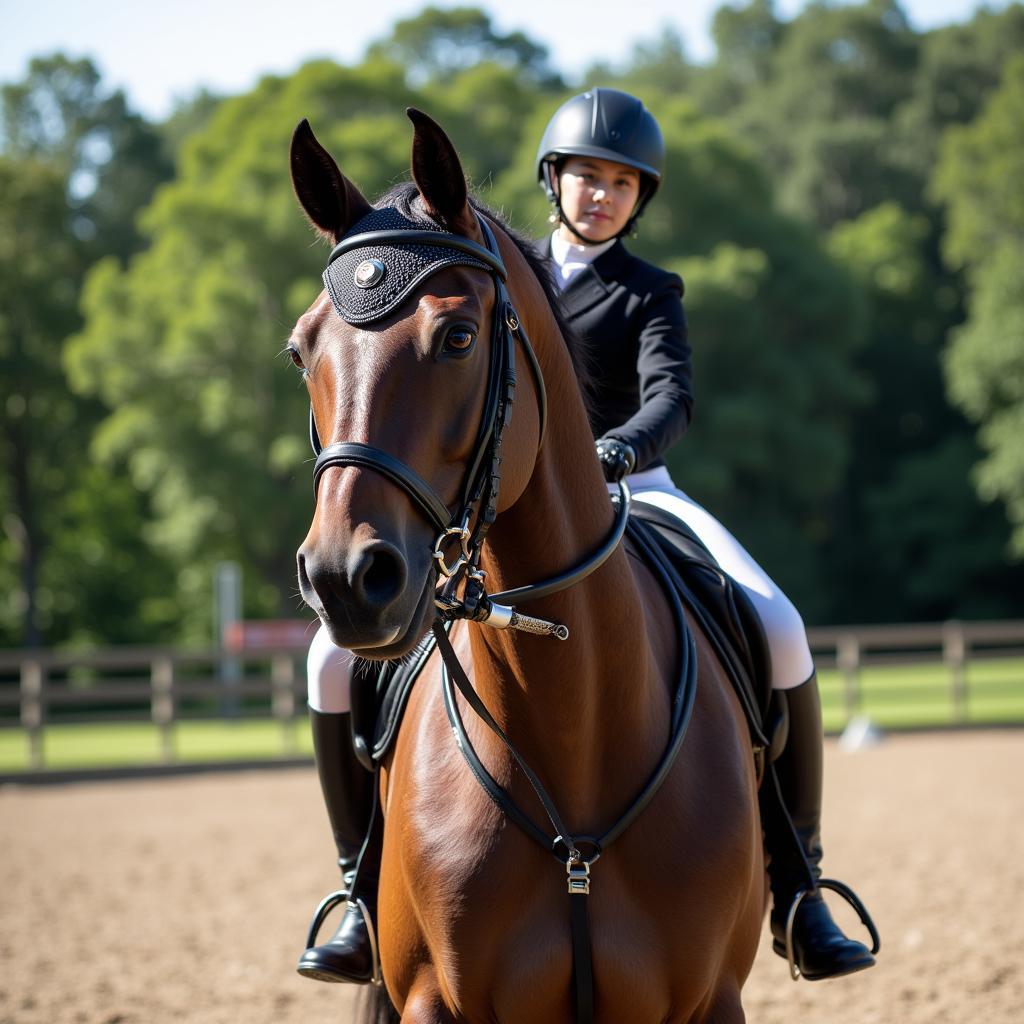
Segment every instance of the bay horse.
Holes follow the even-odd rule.
[[[599,467],[574,360],[534,258],[501,221],[471,202],[457,152],[440,125],[411,109],[413,178],[371,206],[302,121],[292,138],[291,165],[294,190],[310,222],[343,255],[353,249],[345,237],[361,221],[379,232],[355,240],[357,260],[379,244],[427,261],[427,273],[369,258],[323,292],[299,320],[287,345],[308,386],[317,445],[316,510],[298,557],[301,590],[338,645],[370,660],[406,658],[465,591],[435,591],[447,573],[466,568],[467,536],[481,541],[465,590],[485,579],[491,594],[564,573],[604,548],[611,552],[586,576],[527,598],[531,622],[566,624],[544,635],[461,620],[450,629],[453,655],[509,745],[456,698],[466,741],[454,738],[441,682],[448,671],[435,649],[410,696],[398,735],[378,774],[384,829],[376,935],[386,996],[405,1024],[491,1021],[548,1024],[579,1020],[578,957],[566,899],[585,898],[592,972],[591,1019],[600,1022],[737,1024],[745,1020],[740,991],[754,960],[766,903],[766,878],[754,763],[744,713],[715,653],[693,620],[681,629],[658,577],[630,539],[614,544],[618,518]],[[686,739],[653,796],[613,845],[581,854],[570,837],[558,853],[566,868],[510,818],[509,806],[537,812],[539,792],[561,815],[562,837],[599,835],[635,803],[673,743],[674,683],[689,642],[697,676]],[[509,805],[489,794],[461,748],[468,742]],[[498,360],[509,330],[519,373]],[[416,227],[404,249],[391,226]],[[501,452],[480,458],[489,431]],[[372,316],[357,312],[378,286]]]

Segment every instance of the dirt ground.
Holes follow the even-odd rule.
[[[8,786],[0,790],[0,1024],[313,1024],[351,1019],[349,989],[301,979],[292,971],[312,907],[336,879],[312,769],[288,770],[38,788]],[[891,737],[879,747],[846,754],[830,742],[827,753],[826,869],[856,887],[874,914],[884,940],[879,965],[868,972],[828,983],[790,983],[784,963],[764,944],[744,994],[749,1021],[759,1024],[794,1022],[933,1024],[1007,1024],[1024,1020],[1024,732],[1007,732]]]

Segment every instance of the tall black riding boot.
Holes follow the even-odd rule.
[[[822,887],[837,891],[853,905],[872,934],[874,953],[878,946],[877,934],[869,916],[856,896],[842,883],[821,879],[820,863],[822,855],[820,832],[823,763],[821,710],[816,677],[812,676],[806,683],[784,692],[788,708],[788,738],[784,750],[769,771],[762,790],[762,804],[773,904],[770,922],[774,951],[786,959],[808,981],[840,976],[868,968],[876,962],[870,950],[860,942],[847,938],[835,923],[821,895]],[[790,947],[787,951],[787,926],[792,915]]]
[[[326,944],[314,945],[321,920],[332,907],[338,905],[351,892],[360,851],[370,824],[374,801],[373,776],[358,762],[353,751],[350,713],[324,713],[310,709],[311,725],[315,758],[321,786],[338,853],[345,886],[343,890],[327,898],[318,909],[308,940],[309,946],[299,959],[297,971],[304,976],[324,981],[366,983],[374,977],[374,951],[362,907],[350,901],[335,935]]]

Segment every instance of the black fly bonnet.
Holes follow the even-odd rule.
[[[449,241],[450,237],[438,227],[415,223],[392,207],[373,211],[358,222],[349,234],[332,253],[323,275],[324,283],[336,311],[346,322],[356,325],[369,323],[389,315],[427,278],[448,267],[459,265],[474,267],[504,276],[504,267],[485,249],[480,255],[461,246],[455,247]],[[429,241],[418,240],[426,233]],[[458,238],[460,244],[470,240]]]

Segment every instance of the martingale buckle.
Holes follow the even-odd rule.
[[[571,857],[566,861],[568,891],[569,895],[590,895],[590,864],[584,860]]]

